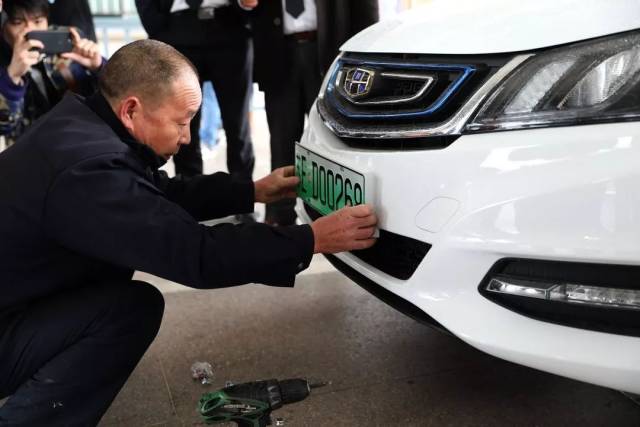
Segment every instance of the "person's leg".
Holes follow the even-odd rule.
[[[303,131],[305,113],[303,80],[307,77],[303,74],[304,66],[299,60],[300,56],[298,52],[299,47],[297,42],[292,41],[287,43],[288,54],[291,59],[291,65],[290,73],[280,86],[271,88],[265,88],[265,107],[270,135],[271,157],[271,166],[273,170],[283,166],[292,165],[294,161],[294,143],[299,141]],[[266,206],[265,222],[280,225],[290,225],[295,223],[296,214],[294,210],[295,200],[282,200],[275,203],[271,203]]]
[[[253,55],[251,41],[243,36],[238,36],[238,38],[221,45],[217,48],[208,52],[208,64],[213,87],[217,97],[227,141],[227,165],[230,174],[247,179],[252,179],[254,163],[254,155],[251,137],[248,114],[252,93],[252,73]]]
[[[203,164],[200,143],[200,133],[199,135],[201,116],[201,108],[191,121],[190,126],[191,141],[187,146],[183,145],[177,154],[173,156],[176,175],[180,174],[188,177],[203,174]],[[203,60],[203,54],[202,49],[194,48],[180,48],[176,48],[189,59],[197,69],[200,76],[201,82],[207,80],[206,65]]]
[[[299,58],[298,60],[302,68],[302,74],[306,77],[302,80],[304,99],[303,97],[304,112],[308,115],[309,111],[317,97],[322,83],[322,79],[320,71],[318,52],[318,46],[316,41],[311,41],[301,45],[298,51]]]
[[[164,310],[163,297],[155,288],[145,282],[127,281],[90,285],[65,291],[38,301],[19,311],[3,318],[0,324],[0,397],[11,396],[0,410],[0,426],[51,426],[64,425],[81,426],[97,424],[157,334]]]

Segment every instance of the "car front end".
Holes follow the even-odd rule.
[[[485,2],[437,2],[395,19],[377,24],[349,41],[327,75],[296,153],[297,172],[303,180],[297,214],[305,223],[348,204],[371,203],[379,218],[380,238],[372,249],[330,256],[335,266],[372,292],[416,318],[435,323],[478,349],[507,360],[571,378],[640,394],[640,188],[640,8],[633,1],[544,1],[521,4],[495,0]]]

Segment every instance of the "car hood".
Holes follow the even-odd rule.
[[[525,51],[549,47],[640,28],[640,0],[474,0],[433,0],[427,4],[381,22],[356,35],[342,46],[342,51],[388,53],[465,54],[483,54]]]

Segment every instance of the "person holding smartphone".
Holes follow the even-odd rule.
[[[29,37],[29,32],[48,30],[49,0],[4,0],[5,21],[0,42],[0,134],[5,136],[7,145],[11,145],[33,121],[47,112],[60,100],[66,91],[70,89],[83,95],[91,95],[96,89],[96,74],[101,68],[104,61],[95,42],[81,38],[76,29],[70,27],[71,51],[55,55],[46,54],[46,46],[42,41]]]

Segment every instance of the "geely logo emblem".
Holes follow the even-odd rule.
[[[373,71],[357,67],[359,68],[351,68],[347,70],[347,72],[344,83],[344,90],[347,95],[353,99],[361,97],[369,93],[373,83],[375,72]]]

